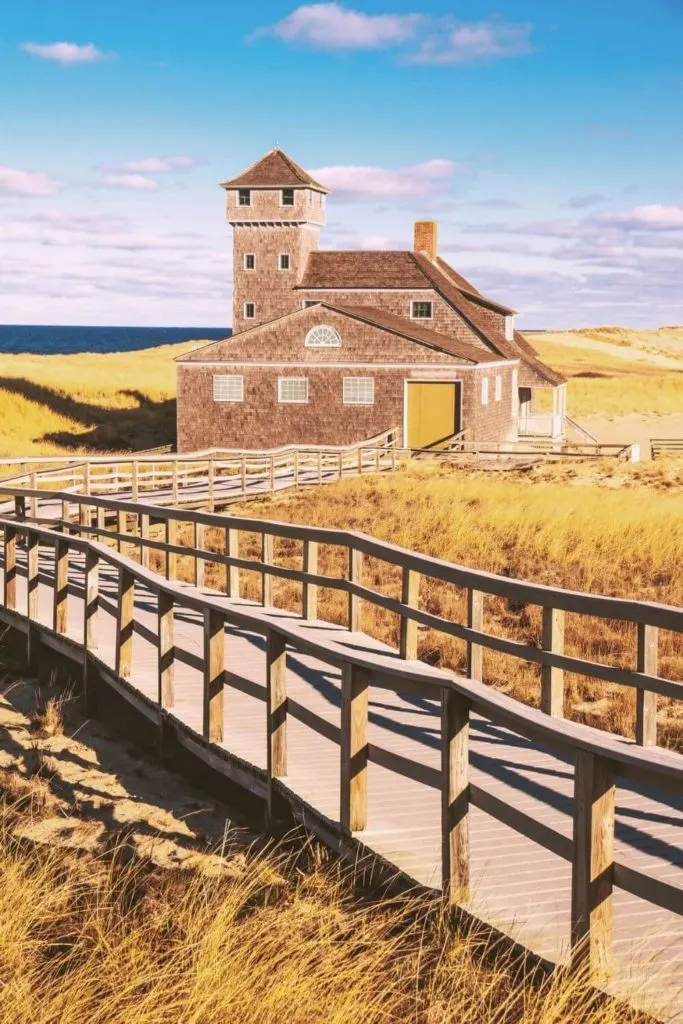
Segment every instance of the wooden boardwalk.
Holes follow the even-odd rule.
[[[188,595],[208,594],[229,613],[246,612],[259,629],[225,627],[226,688],[224,693],[222,749],[254,769],[254,791],[266,792],[263,780],[267,765],[266,638],[267,627],[287,625],[298,635],[287,656],[287,775],[276,784],[293,798],[300,816],[314,831],[340,831],[341,670],[306,652],[306,642],[355,655],[371,655],[381,666],[401,668],[428,682],[441,674],[421,662],[399,659],[398,653],[364,634],[316,620],[304,620],[289,612],[177,583],[173,585]],[[353,836],[420,884],[441,887],[441,736],[440,701],[428,696],[371,686],[369,693],[368,827]],[[550,960],[559,961],[567,957],[570,929],[571,862],[523,836],[517,829],[473,805],[469,813],[472,874],[468,909]],[[558,846],[572,842],[574,762],[475,712],[470,718],[470,783],[511,809],[525,813],[558,836]],[[629,994],[639,1005],[656,1006],[666,1020],[683,1020],[683,917],[616,887],[614,891],[614,974],[609,990]],[[619,779],[616,801],[615,860],[661,881],[682,886],[683,794],[648,789]],[[204,675],[204,616],[178,602],[175,613],[175,701],[168,713],[194,732],[201,746]],[[130,687],[156,708],[158,697],[158,595],[138,581],[135,587]],[[100,561],[96,659],[116,672],[119,571],[104,560]],[[81,550],[69,552],[68,618],[62,634],[76,650],[84,635],[85,558]],[[41,545],[35,621],[41,623],[46,644],[53,625],[55,555],[50,548]],[[26,550],[18,545],[15,608],[26,609]],[[5,622],[18,623],[18,614],[4,609]]]

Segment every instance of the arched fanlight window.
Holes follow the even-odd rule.
[[[306,335],[305,342],[305,347],[340,347],[341,343],[341,339],[339,334],[334,328],[324,325],[319,325],[312,328]]]

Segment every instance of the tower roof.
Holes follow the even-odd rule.
[[[261,158],[236,177],[222,183],[222,188],[251,188],[308,187],[327,194],[329,190],[315,180],[283,151],[276,147]]]

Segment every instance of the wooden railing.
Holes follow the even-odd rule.
[[[4,542],[3,618],[26,634],[28,660],[34,659],[36,638],[65,638],[75,554],[85,563],[84,612],[79,646],[67,641],[61,650],[82,664],[86,696],[91,675],[102,667],[96,649],[101,565],[107,564],[118,574],[115,675],[125,681],[132,673],[135,587],[145,587],[157,600],[158,695],[153,707],[160,731],[173,704],[174,618],[177,609],[199,611],[204,621],[202,738],[207,747],[223,741],[223,702],[226,685],[224,630],[226,624],[264,634],[267,641],[267,795],[271,806],[275,782],[287,772],[287,660],[291,651],[308,654],[341,670],[340,827],[344,836],[368,827],[367,768],[374,752],[368,741],[368,686],[375,686],[441,701],[441,768],[432,781],[441,791],[442,876],[444,893],[453,903],[467,899],[470,875],[469,812],[474,805],[572,864],[571,943],[575,964],[587,960],[594,976],[601,979],[609,969],[612,927],[611,895],[615,885],[670,911],[683,914],[683,893],[679,887],[614,860],[615,790],[618,780],[681,794],[683,759],[670,752],[655,748],[655,700],[658,693],[682,699],[683,685],[657,675],[657,629],[683,631],[683,609],[568,591],[471,570],[373,539],[365,534],[136,504],[97,497],[2,487],[15,500],[15,516],[0,518]],[[572,839],[559,833],[470,781],[468,737],[472,711],[574,762],[574,822]],[[368,601],[401,616],[400,658],[382,658],[363,647],[305,638],[297,618],[265,618],[256,605],[233,603],[174,580],[179,555],[192,558],[197,582],[203,579],[199,566],[208,561],[225,565],[227,595],[238,597],[241,571],[257,571],[262,579],[261,604],[272,604],[271,579],[294,580],[302,586],[304,616],[316,617],[319,587],[338,589],[348,594],[348,626],[357,629],[359,602]],[[638,699],[638,744],[562,719],[562,677],[565,670],[636,688]],[[564,655],[562,645],[564,612],[632,622],[638,630],[638,665],[631,671]],[[484,647],[541,665],[542,709],[529,708],[481,683],[481,652]],[[543,634],[541,647],[509,640],[485,631],[484,594],[542,606]],[[418,624],[427,625],[467,641],[469,679],[415,662]],[[419,582],[421,575],[467,588],[467,624],[449,621],[419,608]],[[382,595],[361,582],[365,556],[401,567],[404,582],[400,602]],[[53,572],[46,575],[52,590],[52,629],[38,622],[39,552],[46,548],[54,551]],[[343,580],[318,573],[318,545],[342,545],[348,552],[349,575]],[[26,519],[29,503],[47,498],[63,501],[63,517],[56,530]],[[302,569],[274,564],[273,538],[302,542]],[[259,559],[240,558],[236,538],[240,531],[259,532],[263,542]],[[18,544],[25,546],[26,604],[17,608]],[[207,551],[201,540],[211,526],[225,536],[225,552]],[[149,551],[165,554],[166,580],[149,569]],[[166,540],[152,540],[148,534],[152,516],[166,524]],[[178,525],[192,523],[194,546],[178,544]],[[139,562],[106,545],[107,540],[139,553]]]
[[[652,438],[650,441],[651,459],[655,460],[659,456],[663,454],[672,454],[683,455],[683,438],[675,439],[671,438],[665,439],[660,439]]]

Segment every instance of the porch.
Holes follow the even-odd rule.
[[[567,384],[563,384],[519,388],[519,421],[518,432],[520,437],[546,437],[560,441],[565,438],[565,424],[567,404]]]

